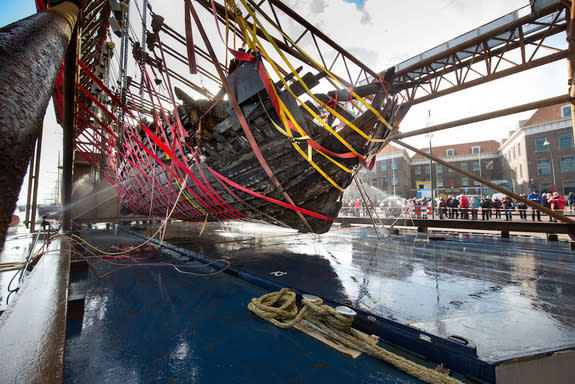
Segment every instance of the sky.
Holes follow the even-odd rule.
[[[414,0],[391,1],[371,0],[283,0],[292,8],[343,47],[376,71],[381,71],[524,6],[528,5],[528,0],[430,0],[426,1]],[[403,132],[426,127],[428,111],[431,111],[431,124],[437,124],[567,93],[567,62],[560,61],[551,64],[479,86],[415,106],[409,111],[399,130]],[[533,111],[439,132],[433,136],[433,145],[445,145],[480,140],[492,140],[502,141],[510,131],[515,129],[519,120],[528,118]],[[45,123],[46,130],[42,166],[48,172],[47,179],[53,183],[61,142],[60,128],[54,122],[52,107],[49,106]],[[8,24],[35,12],[34,0],[15,1],[0,0],[0,25]],[[182,18],[181,0],[150,0],[154,11],[164,16]],[[421,136],[404,140],[418,147],[426,147],[429,141]],[[41,178],[41,191],[40,200],[46,199],[53,194],[53,187],[45,185]],[[141,9],[141,0],[137,1]],[[563,33],[559,38],[564,39]]]
[[[511,12],[527,5],[528,0],[483,0],[479,1],[459,0],[439,0],[421,1],[415,0],[389,1],[367,0],[363,1],[325,0],[287,0],[299,13],[375,70],[381,71]],[[567,93],[567,62],[563,60],[537,69],[530,70],[412,107],[399,128],[403,132],[426,127],[428,111],[431,111],[431,124],[438,124]],[[432,141],[438,145],[452,144],[478,140],[496,140],[500,142],[508,136],[509,131],[516,129],[518,121],[530,117],[532,111],[435,133]],[[404,141],[420,148],[428,145],[427,139],[421,136]],[[564,43],[565,35],[561,33],[558,38]]]

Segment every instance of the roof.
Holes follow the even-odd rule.
[[[447,145],[441,146],[432,146],[432,155],[442,158],[446,157],[446,149],[454,149],[454,156],[468,155],[472,155],[472,147],[479,146],[481,153],[492,153],[497,152],[500,146],[500,143],[494,140],[490,140],[486,141],[472,142],[467,143]],[[415,160],[420,159],[424,159],[425,157],[419,154],[416,154],[410,159]],[[426,147],[424,148],[420,148],[421,151],[428,152],[430,148]]]
[[[403,149],[401,149],[392,145],[393,144],[388,144],[378,153],[379,155],[386,154],[394,153],[403,151]]]
[[[558,104],[537,109],[524,125],[525,126],[535,125],[552,121],[558,120],[563,118],[561,111],[561,107],[567,104],[564,103]]]

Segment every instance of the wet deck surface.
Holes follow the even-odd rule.
[[[26,227],[20,226],[9,227],[7,231],[6,241],[3,249],[0,253],[0,263],[5,263],[24,262],[29,252],[33,235],[27,233]],[[19,273],[15,268],[14,270],[0,271],[0,312],[4,311],[7,307],[12,295],[10,291],[18,287],[18,276],[14,276]],[[10,280],[13,280],[11,286],[10,284]]]
[[[340,229],[320,236],[252,224],[235,224],[208,227],[200,237],[201,225],[179,224],[170,225],[165,240],[214,259],[226,259],[233,269],[260,275],[279,284],[347,304],[382,318],[390,319],[442,337],[456,334],[476,344],[479,359],[492,363],[531,354],[573,347],[575,339],[575,258],[567,242],[547,242],[542,239],[513,236],[508,240],[495,235],[449,233],[432,235],[445,240],[428,240],[428,234],[401,235],[378,240],[371,228]],[[74,273],[71,278],[71,294],[86,294],[84,319],[68,320],[64,383],[159,383],[229,382],[408,383],[419,381],[365,355],[353,360],[296,330],[279,329],[253,316],[245,307],[251,298],[267,293],[264,289],[224,272],[201,277],[194,274],[211,274],[215,270],[171,252],[162,251],[155,259],[138,261],[90,259],[93,269],[89,272]],[[122,231],[93,230],[82,233],[90,242],[103,249],[123,243],[136,244],[142,240]],[[2,261],[23,260],[31,236],[12,234],[7,241]],[[0,275],[4,295],[9,273]],[[151,257],[150,253],[135,257]]]
[[[197,274],[208,274],[214,271],[195,262],[179,260],[165,254],[160,254],[153,259],[144,261],[141,265],[123,260],[89,259],[98,277],[89,272],[73,274],[72,291],[86,293],[84,320],[69,321],[65,365],[65,383],[262,383],[399,383],[415,383],[419,381],[365,355],[352,359],[304,334],[294,329],[280,329],[253,316],[246,307],[251,298],[261,296],[265,291],[228,274],[219,274],[201,277],[180,272],[170,265],[175,265],[182,271]],[[104,248],[118,243],[135,244],[135,238],[119,233],[94,231],[83,235],[92,243]],[[150,253],[137,256],[149,257]]]
[[[324,235],[305,235],[249,224],[240,224],[226,230],[213,230],[198,237],[199,226],[187,225],[171,228],[169,242],[215,258],[225,258],[236,268],[248,270],[284,284],[322,297],[346,302],[377,315],[410,325],[439,336],[455,335],[464,337],[476,345],[479,358],[491,362],[573,346],[575,342],[575,257],[567,242],[547,242],[542,239],[514,236],[508,239],[493,235],[447,233],[444,240],[429,241],[427,234],[397,236],[378,241],[371,228],[337,230]]]

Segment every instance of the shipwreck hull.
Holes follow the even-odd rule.
[[[168,146],[176,149],[172,158],[156,146],[147,134],[141,131],[136,133],[137,139],[125,141],[127,149],[132,155],[133,161],[123,161],[119,168],[119,178],[123,184],[121,200],[124,211],[163,216],[172,209],[176,196],[181,195],[171,217],[191,221],[220,221],[242,219],[259,220],[296,229],[305,232],[323,233],[329,230],[341,207],[341,191],[316,170],[294,147],[292,139],[281,134],[273,123],[283,126],[259,79],[250,74],[249,64],[235,86],[240,106],[260,151],[282,188],[277,188],[258,160],[243,131],[238,119],[226,102],[220,102],[219,108],[226,111],[226,118],[216,124],[204,138],[174,143],[173,118],[160,129],[152,124],[149,129],[159,136],[163,135]],[[300,107],[288,91],[277,92],[298,123],[315,142],[334,152],[348,151],[338,140],[313,121],[307,111]],[[353,181],[353,173],[346,171],[319,153],[315,153],[312,160],[338,187],[345,188]],[[378,150],[378,145],[367,141],[356,133],[346,133],[342,129],[342,133],[358,152],[365,153]],[[375,118],[360,116],[356,121],[361,122],[366,133],[384,137],[390,132]],[[197,126],[189,107],[184,105],[177,110],[182,125],[191,137],[197,136]],[[396,110],[394,101],[388,97],[382,97],[384,118],[391,121]],[[359,163],[358,157],[336,160],[346,168],[352,171]],[[298,208],[315,213],[319,218],[305,212],[300,213],[285,206],[287,193]],[[142,146],[154,150],[155,158],[149,156]],[[298,144],[306,153],[308,144],[303,141]],[[189,173],[177,165],[188,164]],[[187,179],[187,186],[183,188],[179,180]]]

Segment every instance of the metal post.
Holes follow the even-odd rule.
[[[553,156],[551,146],[548,140],[546,139],[543,144],[543,145],[547,147],[550,155],[551,165],[553,181],[553,189],[555,192],[556,184],[555,172]]]
[[[574,74],[575,70],[575,0],[571,0],[570,14],[565,16],[569,16],[568,28],[567,32],[568,50],[568,54],[567,58],[568,64],[568,83],[570,86],[570,96],[572,97],[571,101],[570,100],[571,107],[572,127],[573,137],[575,140],[575,101],[573,97],[575,97],[575,85],[573,81]]]
[[[393,194],[394,198],[396,195],[396,187],[395,174],[395,170],[397,163],[395,159],[391,159],[392,177]],[[395,161],[395,165],[394,167],[394,163]]]
[[[76,66],[78,47],[78,32],[76,27],[73,33],[64,60],[63,100],[63,142],[62,185],[62,202],[63,206],[62,215],[62,229],[69,232],[71,228],[72,179],[73,177],[73,156],[74,150],[73,146],[74,128],[75,94],[75,88],[77,73],[77,66]]]
[[[431,205],[432,219],[436,218],[434,213],[435,211],[434,189],[433,186],[433,171],[432,173],[433,166],[432,168],[433,162],[431,158],[429,159],[430,173],[430,179],[431,199]],[[429,138],[429,154],[432,154],[432,145],[431,138],[432,140],[432,136],[430,133]]]
[[[38,190],[40,170],[42,139],[43,123],[41,123],[41,128],[37,139],[36,146],[36,153],[35,158],[34,169],[32,169],[32,163],[30,163],[29,172],[33,172],[34,176],[33,184],[32,199],[32,203],[30,211],[30,233],[35,231],[36,218],[36,214],[38,198]]]
[[[77,19],[79,8],[71,2],[65,2],[44,12],[39,13],[0,29],[0,93],[2,97],[2,106],[0,113],[0,189],[3,194],[0,204],[0,248],[3,247],[6,231],[17,202],[19,193],[35,143],[39,134],[41,125],[64,55],[65,50]]]
[[[25,220],[24,222],[26,227],[28,228],[31,218],[30,219],[31,207],[32,191],[33,183],[35,176],[32,170],[32,166],[35,162],[35,157],[36,151],[33,151],[31,156],[28,174],[28,183],[27,196],[26,205]]]

